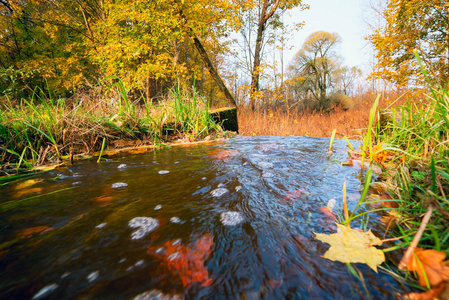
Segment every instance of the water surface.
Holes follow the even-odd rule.
[[[136,299],[153,296],[157,299],[173,298],[202,299],[358,299],[362,298],[387,299],[404,292],[391,277],[381,272],[377,274],[366,266],[355,264],[365,277],[365,286],[349,273],[345,264],[321,258],[328,246],[314,239],[314,232],[334,233],[336,228],[334,222],[321,208],[326,207],[330,199],[335,199],[335,211],[342,210],[342,187],[346,180],[349,209],[354,208],[360,196],[361,169],[340,166],[339,162],[348,160],[345,141],[335,140],[333,155],[327,155],[329,140],[305,137],[238,137],[221,144],[171,148],[143,154],[119,156],[98,164],[95,160],[79,162],[72,166],[16,181],[0,187],[0,299],[7,299]]]

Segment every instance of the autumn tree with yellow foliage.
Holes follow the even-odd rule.
[[[412,51],[417,50],[427,68],[437,80],[439,84],[446,85],[449,80],[449,4],[444,0],[430,0],[426,1],[408,0],[389,0],[384,15],[386,22],[385,27],[377,29],[374,34],[368,37],[375,49],[377,61],[377,70],[370,75],[375,78],[382,78],[401,86],[420,84],[424,79],[414,55]]]

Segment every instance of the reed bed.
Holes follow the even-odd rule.
[[[238,114],[239,128],[239,133],[246,136],[251,136],[255,135],[262,136],[299,136],[330,137],[334,129],[336,129],[336,138],[342,138],[345,136],[352,139],[359,139],[366,132],[371,108],[377,96],[372,93],[367,94],[354,98],[355,108],[347,111],[337,108],[330,112],[324,113],[307,111],[287,110],[282,108],[274,109],[262,109],[253,111],[246,107],[241,107]],[[391,104],[393,98],[396,94],[386,96],[382,97],[379,103],[379,108],[384,108]]]

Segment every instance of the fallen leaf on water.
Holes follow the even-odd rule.
[[[381,245],[381,240],[375,236],[370,230],[367,232],[361,232],[340,224],[337,224],[337,233],[328,235],[315,233],[317,239],[323,242],[330,244],[331,246],[327,252],[325,253],[323,257],[334,261],[339,261],[345,263],[364,263],[371,267],[375,271],[377,272],[377,266],[381,264],[385,261],[384,253],[380,250],[374,247],[374,245]]]
[[[131,154],[140,154],[148,152],[150,149],[146,147],[147,148],[142,147],[141,148],[137,148],[129,150],[128,152]]]
[[[27,188],[35,184],[43,181],[43,179],[29,179],[31,180],[27,180],[20,183],[16,186],[15,187],[16,190],[21,190],[25,188]]]
[[[46,232],[54,230],[54,228],[47,226],[37,226],[35,227],[34,227],[19,231],[16,232],[17,236],[31,237],[32,236],[36,234],[42,234]]]
[[[29,194],[38,194],[42,192],[42,188],[36,187],[32,188],[29,188],[23,189],[17,192],[15,195],[18,198],[24,195]]]
[[[445,281],[449,280],[449,261],[443,262],[447,255],[443,252],[435,250],[424,250],[421,248],[417,248],[414,250],[414,254],[407,263],[407,269],[410,271],[414,271],[418,276],[420,285],[426,288],[426,283],[425,278],[427,277],[429,284],[434,287]]]
[[[393,201],[382,201],[381,204],[386,207],[393,208],[398,208],[399,206],[397,202]],[[385,192],[380,196],[379,200],[391,200],[393,199],[390,195],[389,193]]]
[[[33,169],[33,171],[38,171],[43,172],[53,170],[63,165],[64,165],[64,163],[60,163],[60,164],[47,165],[35,166]]]
[[[437,298],[440,293],[444,290],[446,286],[446,282],[441,282],[437,287],[421,293],[410,293],[403,296],[405,299],[418,300],[432,300]]]
[[[109,205],[114,199],[114,197],[105,195],[104,195],[97,197],[93,198],[93,201],[100,203],[103,206]]]
[[[332,210],[327,207],[320,207],[320,210],[326,217],[331,219],[335,221],[336,219],[336,215]]]
[[[212,281],[204,264],[209,257],[213,249],[213,236],[209,234],[204,235],[191,246],[186,246],[182,245],[180,240],[174,240],[168,241],[161,246],[149,246],[147,249],[147,253],[162,260],[163,265],[167,267],[172,273],[179,275],[184,286],[186,286],[194,282],[199,282],[203,286],[211,285]]]
[[[293,200],[297,199],[300,197],[301,197],[305,190],[302,188],[299,189],[292,192],[287,192],[287,195],[280,200],[279,203],[282,204],[286,203]]]
[[[239,154],[239,151],[235,150],[213,150],[206,153],[209,155],[213,158],[215,159],[219,159],[224,160],[232,156]]]

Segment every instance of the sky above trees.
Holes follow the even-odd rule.
[[[292,46],[291,49],[286,51],[285,56],[287,62],[291,61],[296,53],[301,47],[309,35],[317,31],[337,32],[342,38],[341,49],[341,54],[344,59],[344,64],[351,66],[357,66],[361,68],[370,60],[368,42],[363,38],[369,34],[366,22],[370,14],[368,10],[368,0],[309,0],[305,2],[310,5],[310,10],[301,11],[294,9],[287,15],[284,16],[292,21],[305,20],[305,25],[301,30],[294,32],[291,39],[288,44]]]

